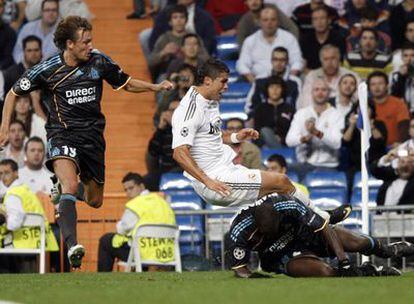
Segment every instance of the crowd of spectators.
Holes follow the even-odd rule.
[[[291,170],[296,170],[301,180],[309,171],[345,171],[351,188],[354,174],[360,170],[360,136],[357,126],[357,117],[359,113],[357,87],[363,81],[367,82],[372,135],[369,159],[370,166],[377,165],[379,159],[391,149],[396,149],[409,138],[409,124],[414,107],[414,62],[414,0],[391,1],[381,0],[302,0],[292,1],[258,0],[210,1],[179,0],[165,2],[153,16],[155,27],[140,32],[140,42],[146,56],[153,79],[170,79],[178,85],[173,92],[157,97],[157,109],[154,122],[157,129],[147,151],[153,164],[148,168],[158,168],[147,176],[155,188],[159,180],[160,174],[180,170],[176,165],[170,164],[171,170],[161,165],[171,152],[166,144],[165,149],[154,151],[154,139],[167,129],[160,129],[161,121],[170,103],[174,105],[196,81],[196,70],[191,69],[189,65],[196,68],[210,56],[218,57],[217,42],[227,37],[238,45],[238,56],[224,59],[235,63],[236,82],[245,82],[250,89],[245,100],[246,122],[237,117],[223,122],[223,128],[232,131],[243,126],[255,127],[261,135],[258,141],[236,147],[237,157],[234,163],[241,163],[251,168],[263,167],[259,148],[295,148],[297,163],[291,166]],[[163,69],[154,71],[154,59],[162,59]],[[414,153],[410,145],[406,144],[404,149],[408,151],[407,158],[411,158]],[[190,52],[188,44],[193,43],[197,47]],[[171,139],[165,133],[162,140],[167,142]]]

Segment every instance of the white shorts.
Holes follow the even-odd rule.
[[[197,180],[193,180],[192,184],[196,193],[202,197],[206,202],[213,205],[226,206],[238,206],[251,204],[255,202],[258,198],[261,185],[261,174],[259,169],[249,169],[243,166],[232,164],[211,172],[207,172],[207,174],[210,178],[219,180],[225,183],[231,187],[231,193],[229,196],[225,197],[214,191],[209,189],[203,184]]]

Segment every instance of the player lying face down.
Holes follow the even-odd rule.
[[[234,220],[229,233],[229,248],[226,253],[232,268],[238,277],[246,278],[260,276],[256,273],[252,273],[247,266],[249,261],[251,251],[258,251],[262,269],[267,272],[283,273],[293,277],[320,277],[345,276],[399,275],[398,269],[386,268],[381,271],[371,264],[366,264],[358,268],[350,264],[345,252],[358,252],[365,255],[375,255],[383,258],[407,256],[414,255],[414,245],[407,242],[399,242],[391,244],[383,244],[378,240],[370,236],[360,235],[343,228],[332,226],[325,220],[297,199],[289,196],[283,196],[271,194],[258,201],[256,205],[242,211]],[[338,258],[338,267],[334,268],[320,259],[320,257]]]

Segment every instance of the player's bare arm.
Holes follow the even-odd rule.
[[[136,93],[152,91],[155,92],[164,91],[168,91],[174,88],[174,86],[170,81],[166,80],[165,80],[158,84],[155,84],[148,82],[132,78],[131,78],[124,87],[125,91]]]
[[[248,140],[255,140],[259,138],[259,132],[251,128],[245,128],[236,133],[223,133],[223,143],[227,144],[231,144]]]
[[[175,148],[173,153],[173,157],[176,162],[187,172],[192,176],[208,187],[210,189],[217,192],[223,196],[227,196],[230,195],[230,187],[220,181],[214,180],[208,177],[202,169],[201,170],[192,157],[190,153],[190,145],[182,145]]]
[[[5,146],[7,142],[8,138],[8,129],[9,127],[12,114],[15,107],[17,96],[10,90],[6,96],[4,103],[3,111],[2,116],[2,121],[0,129],[0,148]]]

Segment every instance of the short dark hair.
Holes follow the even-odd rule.
[[[179,13],[184,15],[186,20],[188,20],[188,13],[187,8],[183,5],[175,5],[169,10],[168,15],[168,20],[171,21],[172,15],[176,13]]]
[[[23,129],[25,132],[25,126],[23,122],[19,120],[15,119],[16,120],[12,120],[9,125],[9,129],[11,126],[11,125],[15,124],[19,124]]]
[[[18,170],[18,165],[15,160],[9,159],[4,159],[0,161],[0,166],[10,166],[13,172],[19,171]]]
[[[181,64],[183,65],[180,65],[177,71],[177,73],[179,73],[184,70],[188,70],[193,74],[194,78],[195,79],[197,75],[197,68],[189,64],[185,63]]]
[[[330,17],[330,13],[328,9],[325,5],[321,5],[323,6],[320,6],[312,10],[311,15],[312,15],[316,12],[320,11],[324,11],[325,12],[327,17],[329,18]]]
[[[289,167],[287,165],[286,159],[282,155],[278,154],[272,154],[267,160],[267,162],[274,162],[278,163],[281,167],[285,168]]]
[[[387,85],[389,84],[389,80],[387,74],[381,71],[375,71],[371,73],[370,73],[367,78],[367,84],[369,89],[371,79],[375,77],[382,77],[385,81]]]
[[[269,77],[266,83],[265,91],[265,95],[268,96],[268,92],[267,94],[268,88],[272,85],[280,85],[282,90],[281,97],[284,98],[286,97],[286,82],[279,76],[273,75]]]
[[[41,143],[43,147],[43,149],[45,149],[45,145],[43,141],[40,137],[36,136],[32,136],[34,137],[30,137],[26,143],[24,147],[24,151],[27,152],[28,146],[29,144],[33,142],[37,143]]]
[[[210,58],[199,68],[197,76],[197,81],[195,82],[199,85],[203,83],[206,76],[214,80],[215,79],[222,73],[230,73],[229,69],[225,63],[219,60],[212,58]]]
[[[278,46],[280,47],[275,47],[272,52],[272,54],[276,52],[279,52],[284,53],[288,56],[286,57],[289,58],[289,54],[288,50],[284,47],[282,47]]]
[[[371,6],[368,6],[361,9],[360,12],[361,19],[365,19],[373,21],[377,21],[379,17],[379,12],[376,8]]]
[[[410,50],[414,49],[414,43],[412,42],[406,41],[402,44],[401,49],[402,51],[406,50]]]
[[[184,35],[182,39],[181,45],[184,46],[185,42],[188,38],[196,38],[197,41],[200,46],[201,44],[201,43],[200,39],[198,35],[194,33],[189,33],[185,35]]]
[[[33,41],[38,43],[39,44],[39,48],[42,49],[42,40],[38,37],[34,35],[29,35],[22,40],[23,50],[25,50],[28,43]]]
[[[59,8],[59,0],[43,0],[41,4],[41,10],[45,9],[44,8],[45,3],[48,2],[55,2]]]
[[[231,118],[226,121],[226,126],[225,126],[227,130],[228,124],[228,123],[232,121],[236,121],[240,123],[242,126],[243,128],[245,125],[245,121],[239,118],[235,117]]]
[[[372,28],[366,28],[366,27],[362,29],[359,36],[359,39],[361,39],[363,34],[366,32],[370,32],[373,33],[374,36],[376,41],[380,40],[379,39],[379,35],[377,31],[378,30],[376,30]]]
[[[123,176],[122,183],[124,183],[128,181],[133,181],[136,185],[144,184],[144,180],[142,176],[140,174],[132,172],[128,172],[124,177]]]
[[[57,47],[62,51],[66,49],[66,44],[67,40],[75,41],[78,39],[77,30],[92,31],[92,26],[87,19],[77,16],[68,16],[68,17],[60,21],[54,35],[54,42]]]

